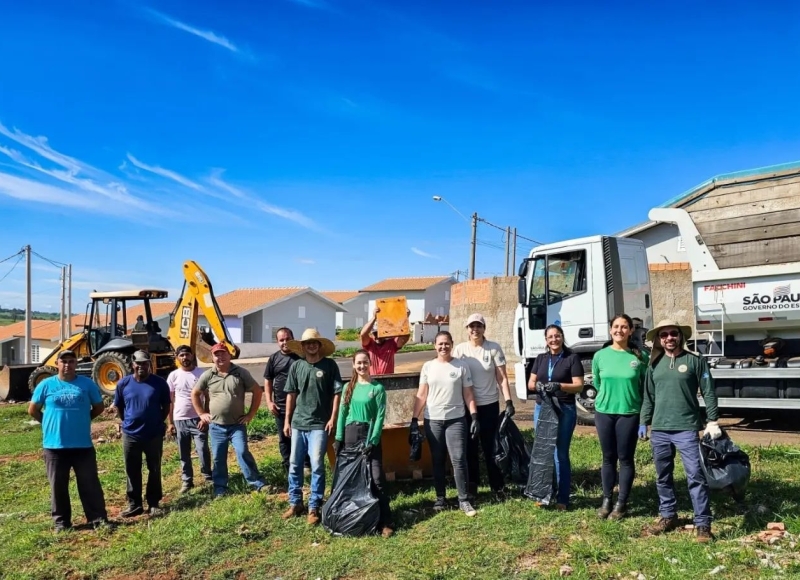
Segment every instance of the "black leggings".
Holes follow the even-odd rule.
[[[603,458],[601,472],[603,496],[610,499],[618,476],[619,482],[619,492],[618,501],[622,503],[627,502],[635,475],[634,455],[638,436],[639,414],[629,415],[607,414],[595,412],[595,424],[602,451]],[[619,472],[617,475],[617,462],[619,462]]]
[[[371,477],[373,486],[373,491],[379,499],[381,518],[380,524],[382,527],[391,526],[391,514],[389,500],[385,490],[384,475],[382,464],[382,449],[380,441],[377,446],[373,448],[369,456]],[[349,447],[361,443],[365,444],[370,432],[370,424],[366,423],[351,423],[345,427],[344,440],[344,446]]]
[[[466,420],[464,416],[455,419],[443,420],[434,420],[426,419],[424,424],[427,440],[431,451],[434,482],[437,498],[446,498],[446,456],[449,454],[453,470],[459,501],[466,501],[468,497],[467,483],[468,479],[466,457],[467,435]]]

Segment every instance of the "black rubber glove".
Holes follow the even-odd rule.
[[[335,439],[332,445],[334,452],[335,456],[338,456],[341,450],[342,446],[342,442]]]
[[[471,413],[471,419],[470,434],[472,439],[477,439],[480,431],[480,425],[477,413]]]
[[[545,392],[550,395],[554,394],[561,389],[560,383],[556,382],[548,382],[544,387]]]
[[[515,409],[512,401],[510,400],[506,400],[505,413],[507,418],[512,418],[515,414]]]
[[[545,391],[545,387],[544,383],[540,382],[537,381],[535,385],[535,393],[539,394],[540,395],[544,393]]]
[[[363,451],[363,455],[366,457],[370,457],[369,456],[375,447],[371,444],[367,443],[364,447]]]
[[[409,445],[413,445],[415,440],[419,439],[420,431],[417,418],[413,416],[409,429]]]

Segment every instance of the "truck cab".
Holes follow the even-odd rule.
[[[583,392],[576,396],[578,419],[582,424],[593,424],[595,392],[591,375],[591,359],[610,339],[609,321],[616,313],[626,313],[635,321],[635,333],[642,336],[653,325],[650,283],[645,246],[640,240],[602,236],[593,236],[535,247],[519,266],[518,299],[514,323],[515,349],[520,361],[515,367],[517,396],[524,401],[533,395],[526,390],[531,366],[536,356],[546,352],[545,329],[550,324],[558,325],[564,329],[564,344],[581,357],[585,373],[585,386]]]

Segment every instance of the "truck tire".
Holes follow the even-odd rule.
[[[92,370],[92,379],[99,387],[101,392],[105,395],[110,397],[114,397],[117,382],[127,375],[132,373],[132,368],[130,362],[129,357],[119,352],[107,352],[100,355],[95,361]]]
[[[582,359],[582,364],[584,372],[584,388],[582,392],[576,395],[577,424],[581,425],[590,426],[595,426],[595,420],[594,401],[596,396],[596,392],[593,387],[592,370],[592,359]]]
[[[32,394],[37,386],[45,379],[58,374],[57,368],[52,366],[42,366],[35,369],[31,374],[28,380],[28,386],[31,393]]]

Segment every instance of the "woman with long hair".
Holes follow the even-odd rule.
[[[453,468],[458,493],[459,507],[469,518],[477,514],[468,498],[468,478],[466,456],[467,437],[478,438],[480,427],[473,392],[473,385],[469,369],[465,362],[452,357],[453,340],[450,332],[442,331],[437,334],[434,341],[437,357],[423,365],[410,428],[412,435],[419,434],[418,417],[424,408],[425,430],[432,457],[434,482],[437,497],[434,507],[435,512],[446,509],[445,458],[449,454]],[[469,409],[472,421],[471,426],[467,427],[465,406]]]
[[[557,484],[556,501],[558,510],[568,509],[571,484],[571,466],[569,450],[577,419],[575,395],[583,390],[584,373],[580,357],[564,345],[564,333],[562,328],[554,323],[545,328],[545,338],[547,345],[547,352],[538,355],[532,364],[528,387],[529,391],[536,392],[536,383],[542,383],[546,391],[556,397],[561,407],[556,445],[554,455]],[[534,429],[538,420],[542,395],[536,394],[537,405],[534,414]]]
[[[610,323],[611,344],[595,353],[592,364],[594,386],[597,392],[595,407],[595,424],[603,456],[601,471],[603,494],[601,506],[597,513],[600,518],[621,519],[627,511],[627,505],[635,474],[634,454],[638,438],[639,418],[642,405],[643,382],[647,366],[647,355],[630,342],[634,327],[632,319],[627,314],[616,314]],[[612,501],[613,489],[618,480],[619,490],[616,505]]]
[[[385,477],[383,472],[381,438],[386,408],[386,395],[384,387],[370,377],[370,358],[367,350],[361,349],[353,354],[353,374],[344,392],[338,416],[335,440],[333,446],[337,457],[343,445],[348,448],[363,444],[364,452],[370,463],[370,470],[373,488],[379,500],[380,510],[380,525],[383,537],[390,537],[393,533],[389,501],[384,488]]]

